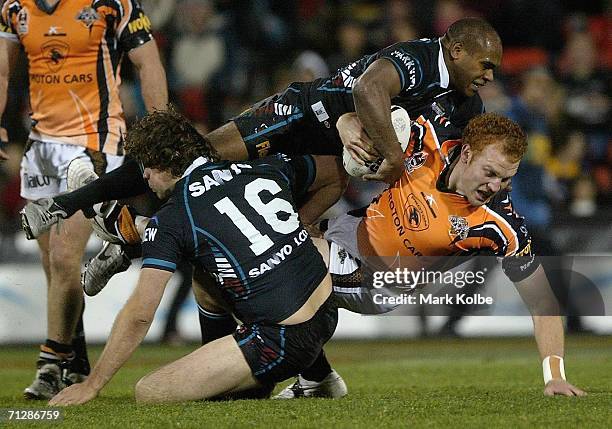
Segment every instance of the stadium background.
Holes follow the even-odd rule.
[[[488,111],[502,112],[518,121],[529,134],[530,150],[513,183],[513,195],[518,211],[527,215],[528,223],[542,254],[610,255],[612,248],[612,149],[610,111],[610,68],[612,64],[612,22],[610,2],[559,0],[428,1],[390,0],[385,2],[305,0],[264,1],[142,0],[143,7],[151,19],[167,70],[171,99],[204,132],[213,129],[254,102],[283,88],[291,81],[308,80],[331,73],[335,68],[397,41],[441,35],[449,24],[464,16],[484,15],[498,30],[504,43],[504,60],[496,81],[480,91]],[[0,343],[35,343],[45,338],[45,284],[35,244],[25,240],[19,228],[18,213],[24,202],[19,198],[19,160],[27,134],[27,69],[22,57],[11,81],[8,106],[3,121],[13,143],[9,148],[12,159],[0,165]],[[134,284],[138,269],[134,267],[114,279],[113,284],[96,299],[88,299],[85,323],[90,340],[104,341],[115,316]],[[423,333],[419,317],[382,318],[353,316],[343,312],[336,337],[416,336]],[[525,335],[531,332],[530,317],[468,317],[458,325],[458,333],[465,335]],[[122,97],[129,122],[144,113],[131,67],[123,67]],[[340,203],[332,209],[331,215],[366,204],[380,186],[353,182]],[[189,299],[182,305],[177,329],[184,338],[197,340],[199,332],[193,300]],[[580,328],[600,333],[612,333],[610,318],[585,317]],[[169,289],[148,339],[154,341],[161,336],[172,293]],[[601,264],[602,293],[609,297],[612,290],[612,263]],[[519,300],[509,282],[500,299],[509,306]],[[441,328],[445,317],[437,316],[430,320],[427,332],[434,333]],[[95,251],[100,243],[92,239],[89,251]],[[497,272],[494,282],[506,281]],[[177,289],[179,281],[174,279],[171,289]]]

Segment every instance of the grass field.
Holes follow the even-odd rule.
[[[544,397],[541,368],[533,339],[445,339],[362,342],[332,342],[327,348],[327,353],[334,366],[344,377],[349,387],[349,395],[341,400],[305,399],[291,401],[247,400],[228,402],[195,402],[170,405],[144,406],[134,404],[133,387],[138,378],[155,368],[190,351],[192,347],[171,348],[152,345],[143,345],[96,400],[83,406],[66,409],[61,427],[82,429],[92,427],[142,427],[146,428],[189,427],[260,427],[265,428],[290,427],[315,428],[364,427],[612,427],[612,337],[568,337],[566,371],[571,381],[589,392],[589,396],[582,398]],[[23,388],[32,380],[35,352],[33,347],[3,347],[0,351],[0,362],[3,385],[0,395],[0,408],[44,407],[42,403],[25,402],[21,395]],[[40,425],[19,422],[8,426],[27,427]],[[91,351],[95,360],[101,350],[98,346]]]

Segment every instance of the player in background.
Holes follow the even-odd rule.
[[[121,61],[125,53],[138,71],[146,109],[161,108],[167,104],[166,78],[150,28],[150,22],[136,0],[118,0],[113,2],[82,0],[67,1],[7,0],[2,2],[0,22],[0,118],[7,104],[7,85],[12,64],[21,46],[27,54],[32,125],[21,166],[21,196],[30,201],[54,197],[67,190],[67,169],[72,160],[77,175],[91,180],[121,165],[123,161],[123,138],[125,126],[119,92]],[[67,220],[63,225],[37,237],[48,287],[47,302],[47,340],[41,345],[35,381],[23,391],[27,399],[49,399],[66,385],[83,380],[90,373],[82,321],[83,295],[79,280],[81,258],[92,227],[81,213]],[[8,141],[7,130],[0,128],[0,141]]]
[[[144,377],[136,384],[136,401],[141,402],[170,402],[211,398],[258,387],[270,386],[299,372],[310,364],[333,333],[337,323],[337,308],[330,303],[331,280],[322,257],[298,217],[294,195],[300,198],[320,198],[317,194],[327,189],[316,184],[339,165],[334,157],[301,156],[288,160],[280,155],[244,162],[219,161],[214,150],[181,115],[171,109],[150,114],[135,124],[126,137],[126,149],[143,164],[143,176],[160,199],[167,201],[151,219],[144,233],[142,266],[138,285],[117,318],[105,349],[88,379],[62,391],[50,401],[50,405],[68,405],[81,404],[93,399],[129,357],[145,336],[161,299],[166,284],[179,261],[185,258],[193,262],[198,273],[209,272],[215,277],[214,287],[219,301],[243,322],[239,329]],[[321,251],[326,252],[325,243],[321,241]]]

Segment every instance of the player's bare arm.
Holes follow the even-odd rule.
[[[371,139],[375,148],[385,159],[376,174],[364,175],[365,180],[378,180],[392,183],[400,177],[403,171],[403,153],[397,142],[397,138],[390,119],[391,98],[399,93],[401,89],[401,84],[398,72],[389,60],[379,59],[371,64],[368,68],[357,80],[353,89],[353,96],[357,114],[365,130]]]
[[[547,368],[547,366],[554,366],[556,361],[564,357],[564,331],[557,300],[552,290],[542,267],[540,266],[527,278],[514,284],[532,315],[534,327],[534,333],[540,356],[544,363],[545,371],[550,370],[551,378],[545,385],[544,394],[548,396],[558,395],[573,396],[584,396],[585,392],[567,382],[562,376],[563,372]]]
[[[6,108],[8,88],[8,84],[12,66],[18,54],[18,44],[6,38],[0,37],[0,119],[1,119]],[[8,142],[8,134],[6,129],[0,127],[0,161],[8,159],[8,154],[3,149],[3,144]]]
[[[322,214],[338,201],[346,188],[348,184],[348,177],[342,165],[340,158],[333,156],[313,156],[316,166],[316,174],[315,179],[308,191],[304,202],[298,211],[301,220],[304,225],[309,225],[316,221]]]
[[[165,71],[161,62],[157,45],[154,39],[132,50],[127,55],[138,71],[143,99],[148,112],[152,112],[155,108],[161,110],[166,108],[168,101],[168,94]]]
[[[154,315],[161,300],[166,284],[173,273],[166,271],[144,267],[141,271],[137,286],[116,319],[108,341],[96,365],[88,378],[85,382],[73,385],[63,390],[50,401],[48,405],[61,406],[83,404],[95,398],[99,392],[110,380],[129,358],[145,337],[153,320]]]

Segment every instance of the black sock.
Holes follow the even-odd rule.
[[[201,332],[202,340],[202,345],[204,345],[215,340],[231,334],[235,331],[237,324],[231,314],[227,313],[218,314],[205,310],[198,304],[198,309]]]
[[[75,353],[75,358],[72,364],[72,370],[81,374],[89,375],[90,371],[90,365],[88,357],[86,341],[83,320],[83,314],[85,305],[83,303],[83,308],[77,326],[75,334],[72,340],[72,347]]]
[[[109,173],[102,176],[98,179],[72,192],[54,197],[55,202],[65,209],[69,216],[75,213],[79,210],[87,209],[97,203],[106,201],[124,199],[144,194],[149,188],[143,177],[138,163],[132,159],[128,159],[123,165]]]
[[[306,380],[320,382],[328,375],[333,371],[322,348],[320,353],[310,367],[301,372],[301,376]]]
[[[55,340],[46,339],[44,346],[50,349],[55,353],[59,355],[67,355],[72,353],[73,349],[71,344],[64,344],[54,341]]]

